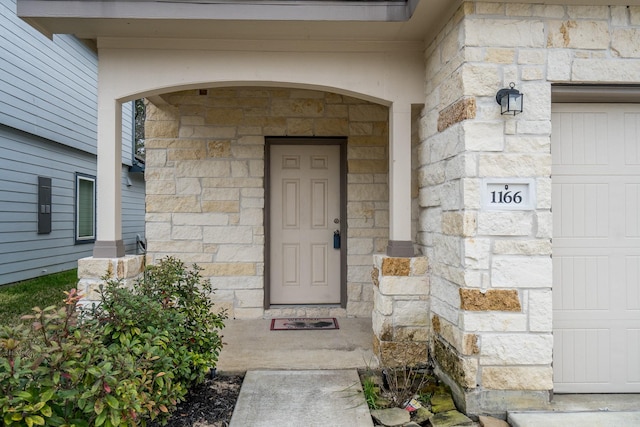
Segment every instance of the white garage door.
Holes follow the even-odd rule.
[[[552,110],[553,206],[553,263],[554,391],[559,392],[640,392],[640,104],[554,104]]]

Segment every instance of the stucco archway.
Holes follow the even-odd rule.
[[[152,96],[176,90],[201,87],[240,86],[278,86],[326,90],[375,102],[389,107],[389,185],[390,193],[389,222],[390,238],[387,253],[391,255],[408,256],[413,254],[410,211],[411,202],[410,185],[411,177],[411,141],[411,106],[422,103],[424,88],[424,67],[418,44],[404,45],[368,43],[344,44],[338,49],[330,43],[319,42],[302,50],[285,42],[270,46],[270,52],[261,51],[260,41],[234,42],[232,48],[227,44],[198,41],[127,40],[125,45],[119,39],[101,39],[99,44],[98,167],[98,211],[104,214],[98,224],[94,258],[122,257],[124,253],[121,238],[121,209],[119,179],[114,167],[121,157],[118,138],[121,128],[121,103],[144,96]]]

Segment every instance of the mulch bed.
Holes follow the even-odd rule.
[[[228,427],[239,394],[243,379],[243,375],[217,375],[212,379],[208,379],[203,383],[189,390],[185,401],[178,405],[177,409],[168,422],[167,427]],[[148,427],[160,427],[159,423],[148,423]]]

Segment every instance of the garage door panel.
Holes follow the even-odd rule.
[[[553,226],[554,389],[559,392],[640,392],[640,206],[640,105],[617,105],[563,104],[553,106],[552,122],[553,190],[552,196]]]

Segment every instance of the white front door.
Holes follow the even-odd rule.
[[[271,145],[270,158],[270,304],[340,304],[341,284],[340,248],[334,248],[334,232],[340,229],[340,145]]]
[[[640,104],[554,104],[552,109],[553,251],[553,314],[554,348],[553,355],[554,391],[594,393],[613,392],[640,392]]]

